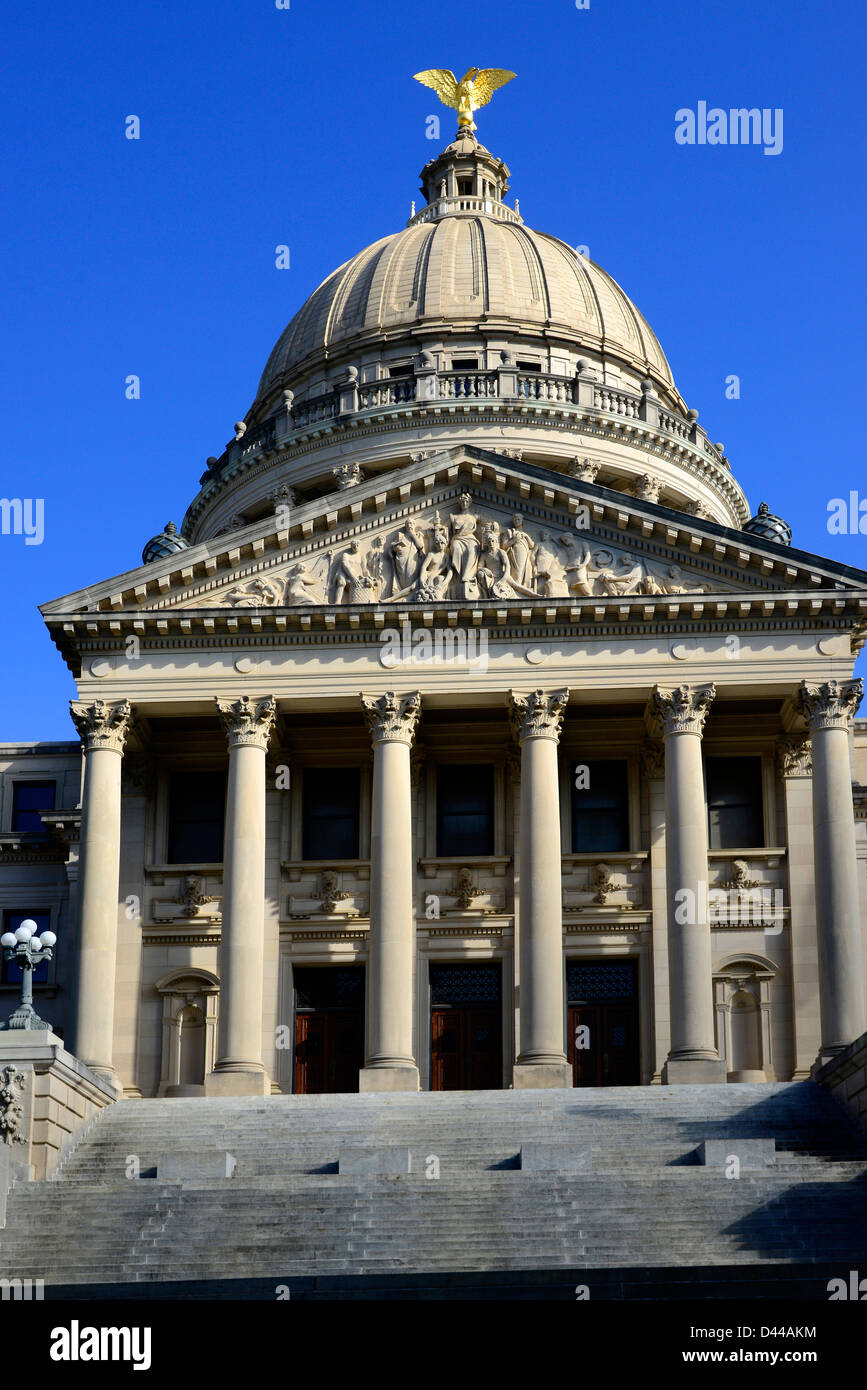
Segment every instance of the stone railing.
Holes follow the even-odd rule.
[[[454,371],[438,373],[438,399],[447,399],[493,398],[498,396],[498,383],[496,373],[483,371]]]
[[[574,378],[540,373],[523,373],[519,372],[517,376],[517,393],[520,398],[566,402],[574,402]]]
[[[291,416],[291,426],[293,430],[335,418],[338,413],[338,402],[333,392],[329,393],[294,407]]]
[[[641,408],[641,398],[632,394],[621,391],[613,391],[603,387],[594,390],[594,407],[609,414],[622,416],[628,418],[640,418]]]
[[[413,377],[402,377],[361,385],[358,389],[359,410],[372,409],[414,401],[416,397],[416,383]]]
[[[106,1079],[92,1072],[64,1048],[62,1040],[48,1030],[10,1030],[0,1033],[0,1082],[3,1097],[0,1107],[0,1147],[5,1151],[7,1180],[32,1178],[41,1181],[53,1173],[78,1136],[104,1108],[120,1098],[118,1093]],[[0,1170],[0,1209],[5,1197],[3,1174]]]
[[[523,225],[523,220],[518,213],[501,202],[487,197],[466,194],[440,198],[426,206],[408,220],[407,227],[438,220],[448,215],[461,214],[480,214],[490,216],[502,221]]]
[[[867,1033],[864,1033],[840,1053],[824,1064],[818,1063],[812,1069],[812,1079],[827,1088],[836,1099],[846,1108],[861,1127],[867,1129]]]

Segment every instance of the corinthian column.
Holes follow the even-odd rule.
[[[514,730],[521,749],[519,926],[520,1051],[513,1071],[513,1087],[518,1088],[570,1087],[573,1080],[564,1050],[565,1018],[563,951],[561,848],[559,804],[558,741],[569,692],[565,689],[554,692],[536,691],[528,695],[510,693],[510,710]]]
[[[225,830],[222,928],[220,958],[220,1002],[218,1058],[206,1081],[206,1093],[230,1095],[267,1094],[270,1088],[261,1057],[264,947],[266,750],[276,715],[275,698],[244,696],[234,701],[217,698],[216,703],[227,733],[229,761]]]
[[[862,968],[860,909],[851,776],[849,758],[849,732],[864,691],[861,679],[842,682],[832,680],[815,686],[802,682],[797,703],[810,728],[813,754],[813,843],[816,895],[821,1036],[820,1059],[826,1060],[842,1050],[865,1031],[864,983]]]
[[[81,1062],[118,1085],[113,1063],[113,1044],[120,848],[121,798],[121,767],[124,744],[131,725],[132,711],[128,701],[109,703],[100,700],[91,704],[81,701],[70,702],[71,716],[82,741],[85,762],[81,840],[80,893],[80,932],[77,963],[74,1051]]]
[[[670,1029],[671,1047],[663,1072],[663,1084],[725,1082],[725,1067],[714,1042],[711,935],[708,911],[708,835],[701,746],[702,731],[716,690],[712,684],[704,686],[683,685],[673,689],[653,688],[647,714],[649,733],[665,740],[666,891],[668,918]]]
[[[410,751],[422,700],[417,692],[401,696],[389,691],[381,697],[360,696],[373,744],[371,847],[371,912],[369,974],[369,1041],[367,1057],[359,1078],[360,1092],[419,1090],[419,1074],[413,1048],[413,972],[415,948],[412,847]]]

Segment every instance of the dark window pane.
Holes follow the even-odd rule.
[[[364,966],[354,967],[296,967],[293,972],[296,995],[296,1007],[300,1009],[315,1009],[364,1007]]]
[[[223,833],[226,793],[226,772],[189,770],[173,774],[170,783],[168,862],[197,864],[221,862],[223,857]]]
[[[705,765],[708,805],[709,831],[709,844],[711,849],[724,849],[765,846],[764,831],[761,759],[757,757],[724,758],[713,757],[706,759]]]
[[[304,770],[303,785],[303,842],[302,857],[306,859],[350,859],[359,857],[359,843],[360,768],[319,768],[309,767]]]
[[[494,849],[493,800],[494,768],[488,764],[441,764],[437,771],[437,855],[455,857],[493,854]]]
[[[3,915],[3,932],[14,932],[26,919],[35,922],[39,932],[50,930],[50,912],[34,910],[19,911],[8,910]],[[7,962],[4,958],[2,965],[2,974],[0,980],[4,984],[20,984],[22,977],[22,971],[14,961]],[[47,983],[50,962],[44,961],[33,970],[33,984]],[[53,953],[56,958],[58,944],[54,945]]]
[[[33,831],[46,833],[38,814],[40,811],[53,810],[55,806],[56,786],[54,782],[39,783],[35,782],[13,782],[13,800],[12,829],[16,831]]]
[[[629,840],[628,768],[625,759],[581,761],[572,766],[572,853],[625,851],[630,848]],[[576,768],[588,768],[588,773],[581,776],[582,786],[576,786]]]

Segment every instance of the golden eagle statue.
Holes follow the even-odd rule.
[[[494,92],[516,76],[515,72],[493,68],[481,70],[472,66],[459,81],[451,70],[437,69],[427,70],[414,75],[415,80],[434,90],[443,104],[458,111],[458,125],[472,130],[476,128],[472,113],[489,102]]]

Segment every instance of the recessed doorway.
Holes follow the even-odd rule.
[[[358,1092],[359,1072],[364,1063],[364,966],[336,967],[297,967],[294,971],[295,1006],[295,1043],[294,1090],[296,1094]]]
[[[632,959],[618,960],[600,959],[567,962],[567,987],[569,1042],[569,1059],[572,1065],[574,1086],[612,1086],[635,1085],[640,1083],[638,984],[637,960]]]
[[[431,1017],[431,1090],[463,1090],[500,1089],[502,1084],[502,994],[500,962],[481,964],[430,964]]]

